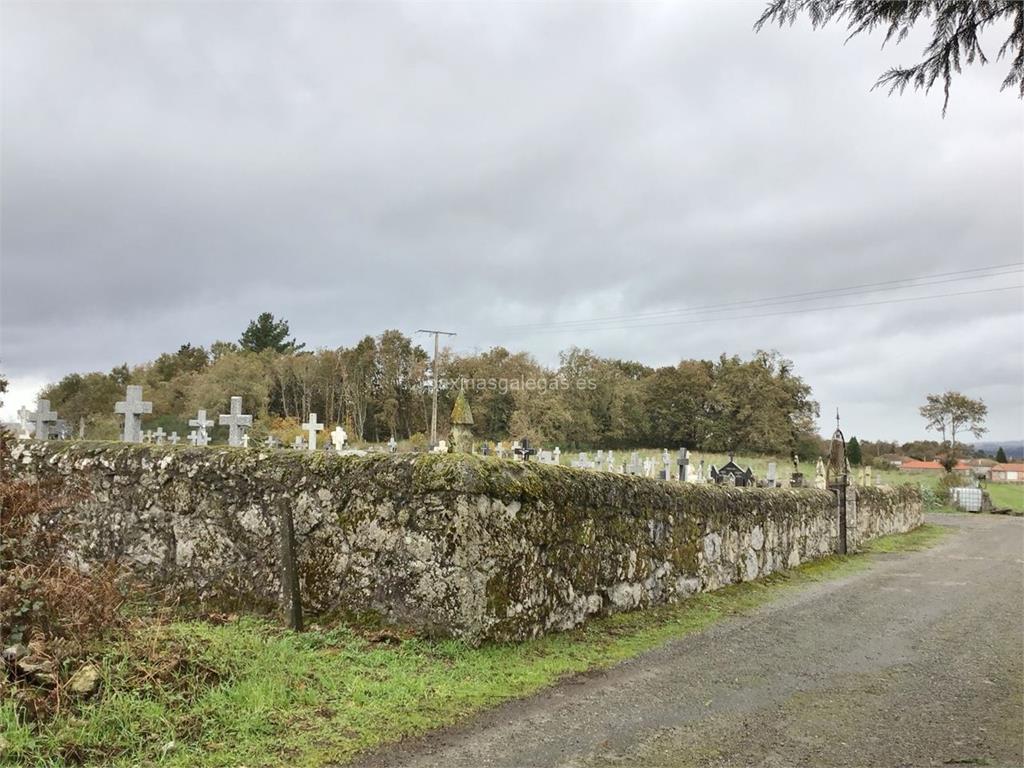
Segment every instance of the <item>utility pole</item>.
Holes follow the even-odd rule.
[[[438,373],[439,335],[453,336],[457,333],[437,330],[419,329],[416,333],[428,333],[434,335],[434,352],[432,368],[433,387],[430,447],[433,448],[437,446],[437,414],[439,377]]]

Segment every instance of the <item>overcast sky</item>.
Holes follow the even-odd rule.
[[[1007,62],[972,69],[955,81],[948,116],[941,118],[941,93],[888,96],[869,88],[886,67],[915,61],[923,40],[881,50],[877,37],[844,42],[842,29],[813,32],[807,23],[752,32],[762,3],[611,4],[97,3],[4,3],[2,7],[2,358],[0,368],[13,382],[3,413],[30,403],[39,385],[68,373],[143,362],[182,344],[237,338],[251,317],[266,309],[286,318],[309,347],[347,345],[386,328],[454,330],[457,350],[526,349],[549,364],[570,344],[654,365],[773,348],[793,359],[822,405],[824,430],[839,405],[849,434],[898,440],[925,436],[917,408],[927,392],[957,389],[988,402],[993,440],[1024,436],[1024,291],[975,292],[1024,284],[1020,271],[976,280],[962,270],[1021,262],[1024,251],[1024,108],[1012,92],[998,92]],[[946,282],[781,305],[761,304],[762,299],[939,274]],[[657,314],[736,302],[731,312]],[[880,303],[898,299],[967,292],[952,298]],[[556,323],[616,317],[599,325]],[[1002,40],[987,39],[991,59]]]

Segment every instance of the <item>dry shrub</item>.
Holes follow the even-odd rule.
[[[120,572],[113,564],[83,569],[66,558],[68,537],[74,535],[74,525],[60,513],[73,501],[76,493],[56,484],[42,485],[12,478],[5,472],[0,480],[0,644],[5,648],[15,644],[25,644],[30,652],[26,661],[47,663],[54,673],[45,677],[26,675],[14,659],[0,663],[0,678],[6,676],[13,683],[24,715],[29,719],[45,718],[58,710],[63,697],[58,673],[72,671],[96,646],[99,639],[124,622],[121,610],[126,596]]]

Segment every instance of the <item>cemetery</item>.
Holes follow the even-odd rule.
[[[874,537],[912,530],[922,523],[921,498],[914,487],[875,488],[868,473],[857,483],[846,460],[842,433],[837,428],[828,469],[819,458],[812,483],[804,483],[797,458],[787,479],[773,461],[761,478],[735,462],[692,466],[686,448],[654,458],[614,452],[580,453],[566,468],[559,448],[538,450],[525,440],[474,450],[471,409],[464,393],[455,402],[451,440],[424,454],[395,453],[395,441],[376,453],[348,448],[346,431],[339,426],[321,443],[324,426],[312,412],[291,449],[247,441],[253,417],[243,413],[242,397],[233,397],[218,422],[229,427],[228,446],[211,446],[207,431],[215,421],[199,410],[186,444],[140,427],[151,406],[134,385],[114,407],[125,423],[121,443],[26,439],[30,426],[46,437],[57,416],[43,400],[25,419],[22,436],[10,452],[15,476],[75,487],[74,502],[55,514],[72,516],[82,532],[69,556],[82,563],[120,562],[141,579],[198,604],[287,612],[296,598],[312,616],[337,612],[364,614],[432,636],[457,637],[475,644],[485,640],[518,640],[578,626],[592,617],[674,601],[734,583],[751,580],[837,552],[854,551]]]

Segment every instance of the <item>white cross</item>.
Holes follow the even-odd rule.
[[[180,440],[180,438],[176,431],[173,431],[168,439],[170,443],[176,445]]]
[[[250,438],[248,433],[243,433],[241,440],[242,447],[248,448],[249,444]]]
[[[32,435],[30,428],[29,423],[35,414],[23,406],[17,412],[20,424],[20,432],[18,437],[22,439],[29,439]]]
[[[331,434],[332,441],[334,448],[338,451],[342,450],[347,440],[347,434],[343,428],[340,425],[334,429]],[[389,442],[389,447],[392,445]]]
[[[265,446],[269,448],[275,448],[280,445],[280,441],[273,435],[269,435],[266,439]]]
[[[295,437],[293,444],[293,448],[298,449],[302,449],[306,446],[304,440],[301,435]]]
[[[219,415],[219,424],[229,426],[229,433],[228,444],[232,446],[243,446],[242,433],[242,427],[247,427],[252,425],[252,416],[241,414],[242,404],[242,398],[239,396],[233,396],[230,400],[230,413]]]
[[[193,445],[206,445],[210,442],[207,432],[207,427],[213,427],[213,421],[206,418],[206,410],[199,410],[196,419],[190,419],[187,425],[197,428],[195,432],[190,434],[189,438]],[[196,440],[192,439],[194,433],[196,436]]]
[[[162,427],[158,427],[153,434],[156,444],[164,444],[165,433],[166,434]]]
[[[142,436],[142,443],[151,443],[153,440],[153,434],[152,430],[146,430]]]
[[[33,419],[35,426],[35,438],[41,440],[49,440],[51,429],[50,425],[56,423],[57,413],[50,410],[50,401],[45,399],[39,399],[37,403],[36,411],[33,415]]]
[[[124,415],[123,441],[133,443],[141,443],[141,415],[152,413],[152,402],[142,400],[142,387],[138,385],[128,385],[126,392],[126,400],[117,402],[113,411]]]
[[[317,414],[313,412],[309,414],[309,421],[305,424],[301,425],[304,430],[308,432],[308,449],[311,451],[316,451],[317,433],[324,429],[324,425],[317,422]]]
[[[397,443],[394,436],[392,435],[389,440],[388,444],[389,451],[392,453],[396,452],[397,447]]]

